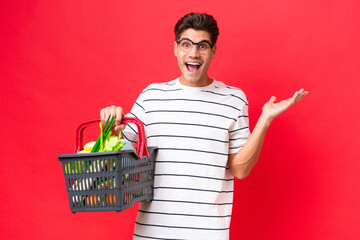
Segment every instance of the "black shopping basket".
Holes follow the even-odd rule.
[[[122,123],[133,123],[137,125],[139,139],[136,150],[124,150],[109,152],[100,152],[76,154],[79,151],[83,148],[83,132],[85,128],[99,123],[99,120],[90,121],[82,124],[77,128],[75,154],[63,154],[58,156],[59,162],[61,160],[71,212],[83,212],[114,211],[120,212],[125,209],[131,207],[134,203],[142,201],[151,201],[153,197],[153,193],[155,157],[157,151],[157,147],[148,147],[142,122],[135,118],[123,117]]]

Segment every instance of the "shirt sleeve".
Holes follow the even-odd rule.
[[[124,116],[129,117],[137,118],[142,121],[143,124],[145,129],[145,133],[146,133],[145,114],[145,108],[143,99],[144,95],[144,92],[142,92],[137,99],[134,104],[131,110],[128,114]],[[123,136],[128,140],[134,143],[138,142],[138,130],[135,124],[131,123],[130,122],[122,132]]]
[[[242,97],[243,101],[242,106],[238,114],[237,120],[233,122],[235,123],[230,127],[229,132],[229,154],[233,154],[238,152],[244,145],[248,139],[250,135],[249,125],[248,106],[248,101],[245,95]]]

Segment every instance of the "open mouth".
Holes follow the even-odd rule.
[[[196,62],[186,62],[186,67],[189,72],[193,73],[199,70],[199,69],[201,65],[200,63]]]

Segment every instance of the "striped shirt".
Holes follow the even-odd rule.
[[[235,153],[245,144],[250,134],[249,128],[247,99],[243,91],[237,88],[227,86],[223,83],[215,80],[209,85],[205,87],[188,87],[181,84],[178,79],[165,83],[150,84],[140,95],[128,116],[139,118],[144,124],[149,146],[158,146],[158,152],[155,166],[154,197],[152,202],[144,202],[140,204],[135,226],[134,239],[194,239],[198,240],[207,239],[225,240],[229,238],[229,229],[233,198],[233,177],[226,165],[227,164],[228,154]],[[136,141],[137,129],[129,123],[123,134],[131,141]]]

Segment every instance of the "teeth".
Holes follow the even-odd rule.
[[[191,62],[187,62],[187,64],[192,65],[200,65],[200,63]]]

